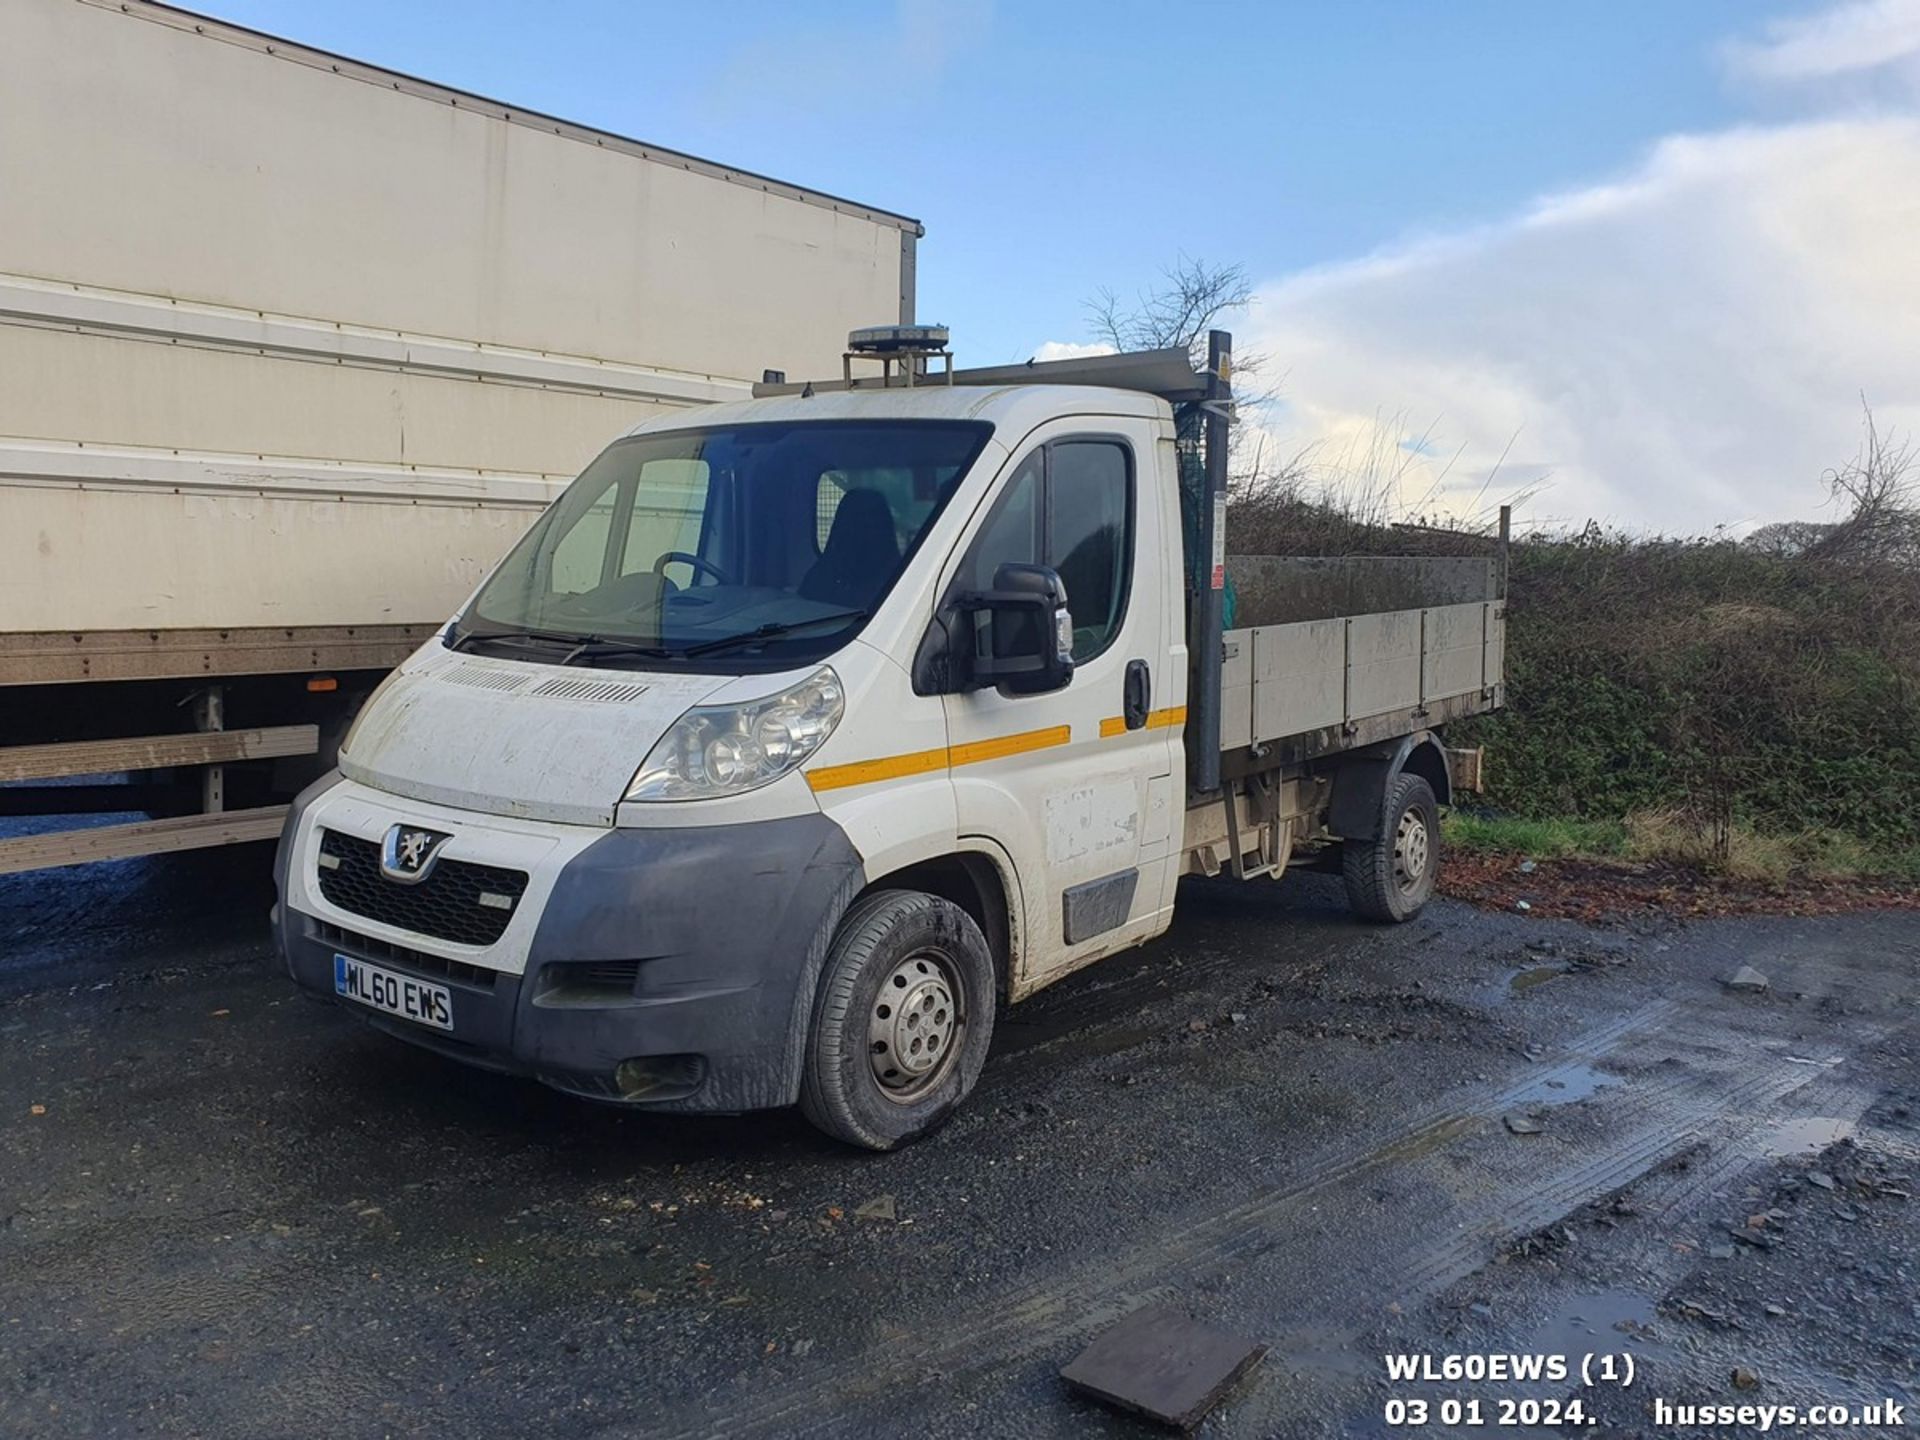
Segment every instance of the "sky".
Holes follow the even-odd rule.
[[[1580,5],[1401,1],[1141,4],[1131,0],[848,0],[844,3],[695,5],[608,0],[198,0],[205,12],[425,77],[920,218],[920,318],[950,324],[961,364],[1002,363],[1090,341],[1086,302],[1103,288],[1133,294],[1182,257],[1243,266],[1258,298],[1233,324],[1240,351],[1264,353],[1273,402],[1245,419],[1262,452],[1297,461],[1319,483],[1381,490],[1403,511],[1474,515],[1514,498],[1524,525],[1605,523],[1680,534],[1826,516],[1823,474],[1856,452],[1865,404],[1884,430],[1920,430],[1920,0],[1622,0]]]

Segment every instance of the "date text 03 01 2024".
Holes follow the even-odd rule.
[[[1634,1368],[1631,1354],[1588,1353],[1577,1357],[1560,1354],[1401,1354],[1384,1356],[1389,1380],[1404,1383],[1562,1383],[1577,1377],[1584,1386],[1612,1385],[1624,1388],[1632,1383]],[[1392,1398],[1385,1403],[1383,1419],[1389,1426],[1422,1427],[1436,1422],[1450,1427],[1585,1426],[1595,1420],[1581,1397],[1498,1397],[1488,1400],[1475,1397],[1418,1395]]]

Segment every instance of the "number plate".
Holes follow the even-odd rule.
[[[445,1032],[453,1030],[450,990],[446,987],[413,979],[336,952],[334,959],[335,990],[337,995]]]

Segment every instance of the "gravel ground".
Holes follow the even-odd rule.
[[[1478,1399],[1491,1431],[1499,1399],[1583,1397],[1592,1415],[1567,1433],[1653,1435],[1652,1404],[1906,1400],[1920,1356],[1913,1278],[1920,1255],[1920,1070],[1915,1063],[1920,914],[1678,919],[1640,908],[1625,923],[1589,924],[1440,903],[1403,928],[1359,926],[1321,877],[1190,883],[1170,937],[1072,978],[1006,1015],[982,1086],[956,1121],[928,1143],[885,1157],[837,1149],[788,1113],[709,1120],[627,1114],[446,1064],[294,994],[266,949],[264,856],[258,849],[0,879],[0,1434],[13,1435],[1132,1435],[1152,1432],[1065,1392],[1056,1371],[1115,1317],[1162,1299],[1269,1345],[1267,1359],[1204,1425],[1208,1436],[1385,1435],[1398,1402]],[[1633,1354],[1635,1385],[1390,1382],[1384,1354]],[[1770,977],[1767,992],[1733,993],[1717,981],[1744,962]]]

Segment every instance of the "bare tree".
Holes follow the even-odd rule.
[[[1846,507],[1847,514],[1806,547],[1805,554],[1815,560],[1854,565],[1891,564],[1909,566],[1920,564],[1920,456],[1911,440],[1880,431],[1869,408],[1865,410],[1863,442],[1855,458],[1825,476],[1834,504]]]
[[[1122,352],[1179,347],[1188,350],[1197,364],[1205,363],[1208,332],[1250,305],[1254,292],[1243,267],[1237,264],[1218,265],[1184,256],[1163,271],[1159,284],[1138,291],[1131,301],[1123,301],[1115,290],[1103,288],[1085,303],[1090,327],[1096,338]],[[1257,372],[1261,357],[1235,355],[1236,372]]]
[[[1185,348],[1197,369],[1206,364],[1209,330],[1228,327],[1233,317],[1247,310],[1256,292],[1242,265],[1217,264],[1184,255],[1162,271],[1159,281],[1124,300],[1111,288],[1102,288],[1084,304],[1093,338],[1122,351]],[[1239,418],[1256,422],[1235,427],[1230,462],[1230,482],[1236,493],[1299,480],[1307,454],[1281,455],[1257,423],[1277,397],[1277,386],[1263,382],[1268,356],[1236,347],[1233,363],[1236,408]]]

